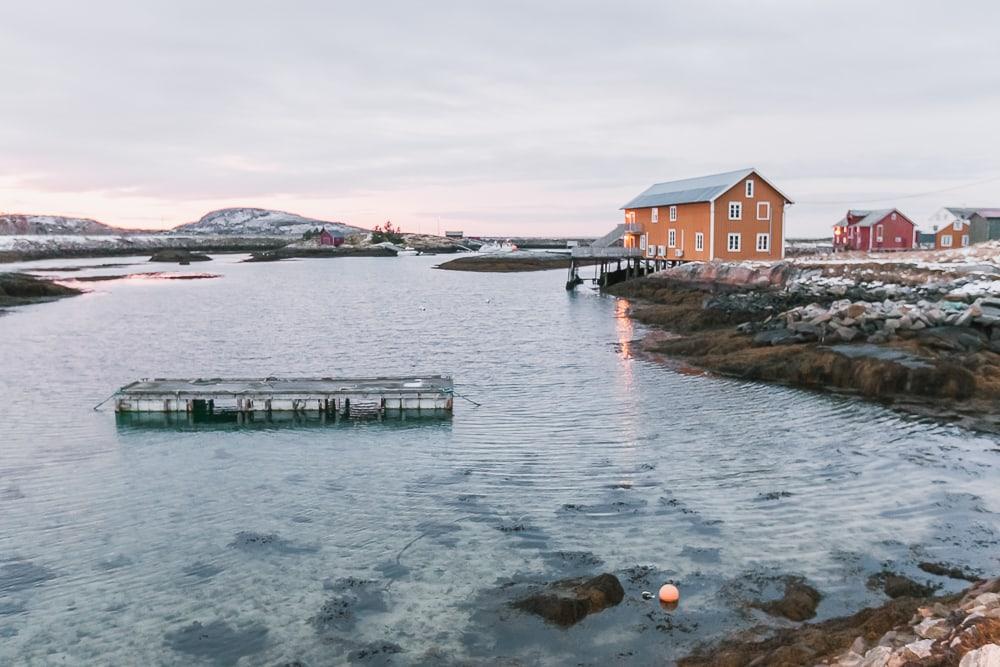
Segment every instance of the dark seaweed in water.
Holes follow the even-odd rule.
[[[0,565],[0,593],[23,590],[44,582],[55,577],[55,572],[46,567],[37,565],[32,562],[19,560]]]
[[[395,643],[382,641],[383,642],[372,642],[349,652],[348,657],[349,662],[354,663],[363,663],[369,665],[387,665],[392,664],[392,656],[403,652],[402,647]]]
[[[310,619],[317,632],[322,636],[328,639],[340,638],[341,633],[347,633],[355,627],[358,613],[385,611],[387,608],[385,600],[385,591],[374,581],[350,577],[324,583],[324,590],[332,591],[338,594],[325,601],[318,614]]]
[[[319,550],[319,546],[309,545],[297,545],[273,533],[267,534],[250,531],[241,531],[235,534],[234,540],[228,546],[250,552],[273,552],[287,554],[297,554],[314,553]]]
[[[206,624],[196,621],[184,627],[165,635],[165,642],[168,647],[177,652],[209,660],[216,665],[223,666],[236,665],[242,657],[257,654],[266,648],[268,628],[258,623],[251,623],[238,630],[219,619]]]
[[[184,568],[182,572],[185,576],[194,577],[201,579],[207,579],[213,577],[222,572],[225,568],[209,563],[197,562]]]

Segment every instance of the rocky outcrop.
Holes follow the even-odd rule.
[[[747,322],[737,328],[744,333],[754,333],[754,345],[771,345],[811,341],[849,343],[863,341],[876,344],[885,343],[910,334],[920,334],[931,346],[960,351],[978,351],[985,348],[1000,353],[1000,298],[978,298],[971,305],[945,300],[933,302],[921,300],[914,304],[890,300],[880,302],[837,300],[826,306],[816,303],[790,309],[759,323]]]
[[[863,610],[851,616],[777,630],[772,636],[762,640],[731,639],[702,649],[678,662],[681,667],[733,667],[745,665],[791,666],[808,665],[835,665],[842,667],[927,667],[992,665],[1000,647],[1000,578],[979,582],[962,594],[937,598],[900,597],[879,607]]]
[[[899,409],[956,422],[986,431],[1000,431],[1000,302],[1000,296],[972,296],[971,289],[955,296],[955,282],[938,282],[933,300],[929,287],[879,283],[828,284],[835,276],[818,285],[803,279],[803,267],[784,262],[771,265],[729,265],[718,263],[693,263],[610,287],[610,293],[639,300],[629,311],[636,320],[668,330],[671,335],[648,335],[638,351],[683,360],[692,365],[728,376],[857,394],[893,405]],[[1000,282],[989,280],[976,289],[997,293]],[[919,293],[925,296],[908,302]]]
[[[554,624],[567,627],[575,624],[590,614],[599,612],[609,607],[619,604],[624,597],[624,590],[616,576],[605,573],[590,579],[567,579],[551,584],[541,591],[530,595],[513,603],[515,608],[538,616]]]
[[[81,294],[80,290],[65,286],[49,280],[21,273],[0,273],[0,307],[23,305],[42,302]]]
[[[783,596],[776,600],[756,603],[752,605],[771,615],[783,617],[793,621],[804,621],[815,616],[817,607],[823,596],[818,591],[807,583],[800,577],[790,577],[786,580]]]
[[[185,249],[164,249],[153,254],[149,261],[154,262],[166,262],[184,264],[188,264],[192,262],[212,261],[210,256],[199,253],[195,253]]]

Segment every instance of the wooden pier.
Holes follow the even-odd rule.
[[[648,256],[642,249],[635,247],[625,247],[622,242],[627,231],[626,225],[618,225],[615,229],[589,246],[572,248],[567,278],[566,289],[570,290],[588,280],[601,287],[605,287],[673,266],[680,262]],[[585,278],[580,275],[581,267],[594,265],[594,278]]]
[[[225,413],[234,413],[241,418],[252,418],[256,414],[268,415],[273,412],[318,415],[336,420],[342,417],[382,417],[387,413],[421,412],[451,414],[453,406],[453,382],[451,377],[436,375],[413,377],[343,378],[279,378],[143,379],[124,386],[113,396],[117,413],[181,413],[208,417]]]

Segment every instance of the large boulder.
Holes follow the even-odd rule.
[[[513,602],[516,608],[541,617],[548,621],[561,626],[568,627],[580,621],[588,615],[619,604],[624,597],[624,590],[616,576],[606,573],[590,579],[571,579],[555,582],[542,591]]]
[[[784,592],[781,598],[766,602],[755,603],[754,606],[773,616],[780,616],[793,621],[804,621],[815,616],[817,606],[822,598],[822,594],[799,577],[790,577],[786,580]]]

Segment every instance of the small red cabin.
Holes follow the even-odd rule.
[[[319,241],[320,245],[331,246],[337,247],[343,244],[345,239],[342,235],[331,233],[328,229],[323,229],[319,236]]]
[[[918,232],[915,223],[896,209],[870,210],[853,209],[848,211],[844,218],[834,226],[833,243],[835,251],[859,250],[866,251],[880,251],[909,250],[916,247]]]

